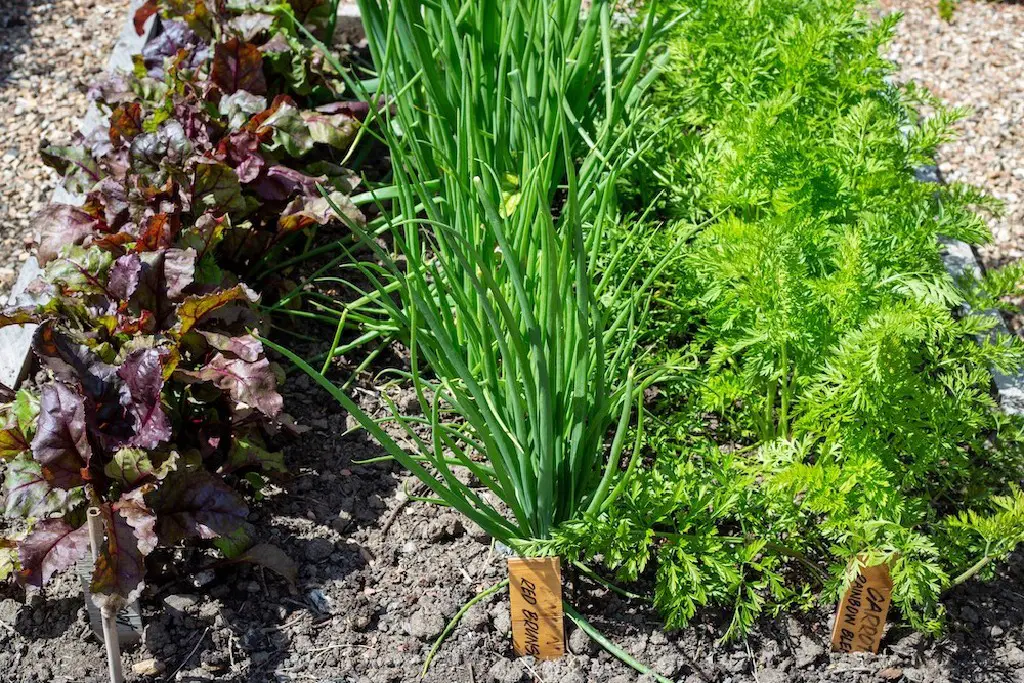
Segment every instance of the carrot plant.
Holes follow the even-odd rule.
[[[672,627],[683,627],[703,605],[733,607],[729,636],[745,633],[762,612],[834,599],[849,577],[847,563],[861,552],[892,565],[895,604],[914,627],[933,632],[942,626],[942,591],[988,571],[1023,539],[1024,497],[1013,483],[1021,481],[1020,422],[1000,411],[991,393],[992,371],[1013,372],[1021,368],[1022,344],[995,332],[990,318],[962,309],[965,296],[942,266],[940,236],[978,243],[989,237],[977,207],[992,204],[974,187],[920,183],[913,169],[929,161],[957,117],[914,89],[889,83],[895,66],[879,55],[899,17],[872,22],[849,0],[686,0],[665,10],[681,18],[667,42],[671,60],[653,89],[653,108],[643,125],[655,138],[630,184],[642,205],[657,201],[661,220],[648,226],[660,249],[684,248],[653,286],[655,302],[639,339],[657,349],[648,359],[654,366],[685,354],[699,360],[699,370],[663,388],[644,442],[653,467],[636,471],[613,506],[601,513],[560,527],[551,546],[565,553],[601,554],[628,580],[654,568],[656,603]],[[1004,295],[1019,279],[1019,269],[987,281]],[[922,101],[936,108],[933,116],[922,119],[915,109]],[[609,261],[607,278],[622,269]]]

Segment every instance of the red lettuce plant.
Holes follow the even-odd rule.
[[[104,78],[91,92],[110,124],[67,147],[44,146],[44,159],[64,174],[65,189],[85,199],[80,205],[51,204],[38,219],[43,231],[37,257],[45,270],[31,290],[42,303],[0,313],[0,325],[39,323],[32,346],[42,371],[34,386],[0,392],[0,461],[5,462],[5,514],[23,521],[17,538],[0,541],[0,577],[13,572],[23,583],[41,586],[87,553],[86,508],[99,507],[107,534],[93,574],[92,592],[111,606],[136,595],[143,584],[147,554],[189,538],[216,539],[224,551],[237,552],[249,539],[246,502],[235,485],[244,479],[259,485],[259,472],[283,470],[282,456],[266,445],[275,434],[295,429],[277,390],[278,372],[251,331],[266,326],[244,276],[287,247],[291,236],[315,229],[339,227],[316,184],[330,189],[330,200],[358,224],[364,219],[348,198],[358,178],[336,161],[348,150],[359,124],[360,107],[336,100],[337,81],[298,39],[290,17],[277,15],[282,3],[161,2],[149,2],[136,17],[137,27],[159,10],[162,26],[137,59],[134,73]],[[322,1],[306,0],[290,4],[314,29],[327,30]]]

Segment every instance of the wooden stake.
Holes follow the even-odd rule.
[[[120,650],[116,621],[116,614],[109,613],[105,610],[101,610],[103,638],[107,655],[109,675],[111,683],[123,683],[124,679],[121,661]],[[100,510],[95,507],[90,507],[87,514],[88,528],[93,558],[94,562],[96,560],[103,542],[103,530],[100,518]]]
[[[564,619],[562,601],[562,589],[559,558],[555,557],[540,558],[512,558],[508,559],[510,600],[514,651],[520,656],[531,655],[540,659],[554,659],[564,656]]]
[[[887,615],[890,605],[893,586],[888,563],[862,567],[854,581],[848,589],[838,607],[833,628],[831,642],[833,651],[848,652],[859,651],[877,653],[885,630]]]

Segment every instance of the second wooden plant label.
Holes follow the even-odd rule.
[[[877,653],[884,631],[892,593],[893,585],[888,564],[882,564],[863,568],[844,595],[837,612],[831,640],[833,651],[850,652],[868,652]]]
[[[553,659],[563,656],[565,649],[560,566],[559,557],[540,558],[512,558],[508,559],[512,631],[514,651],[521,656],[529,655],[542,659]]]

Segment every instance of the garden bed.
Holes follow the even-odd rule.
[[[310,430],[284,445],[287,473],[273,479],[247,517],[256,529],[252,542],[279,547],[299,565],[294,584],[263,568],[224,560],[212,552],[188,546],[155,552],[141,603],[147,628],[142,645],[124,653],[130,680],[387,682],[416,680],[432,642],[465,601],[505,576],[505,561],[485,532],[453,511],[407,499],[417,484],[395,465],[357,463],[386,453],[362,432],[344,433],[356,422],[327,399],[308,377],[292,372],[282,391],[288,411]],[[933,640],[897,624],[889,628],[879,656],[834,654],[827,651],[832,615],[830,607],[759,618],[747,639],[726,643],[718,641],[731,619],[729,612],[703,608],[687,628],[665,635],[662,618],[644,602],[626,600],[583,579],[568,587],[575,604],[608,638],[664,676],[689,683],[701,681],[1012,680],[1024,669],[1024,576],[1019,555],[999,567],[995,581],[967,583],[950,591],[944,601],[949,613],[944,636]],[[88,627],[77,578],[67,573],[25,600],[20,589],[0,584],[0,626],[6,636],[0,649],[0,681],[105,681],[104,651]],[[585,681],[625,683],[638,675],[576,630],[569,632],[569,655],[556,663],[512,657],[507,597],[501,593],[470,609],[440,648],[425,681]],[[365,377],[353,392],[361,408],[377,418],[388,413],[379,385]],[[408,368],[408,357],[379,358],[371,369]],[[403,411],[416,413],[419,404],[407,391],[395,396]],[[325,343],[299,346],[300,356],[311,359],[328,348]],[[300,275],[311,273],[323,261],[305,264]],[[388,429],[396,440],[404,436],[400,430]]]
[[[182,674],[169,680],[346,683],[415,682],[434,638],[467,599],[504,577],[504,560],[492,548],[489,539],[455,514],[424,503],[408,503],[395,515],[408,476],[388,465],[358,466],[351,462],[380,454],[379,448],[359,435],[340,436],[343,415],[325,406],[316,388],[299,379],[284,392],[298,419],[314,429],[286,451],[291,477],[253,513],[263,540],[279,545],[301,565],[296,592],[272,572],[241,566],[221,567],[212,582],[196,588],[192,580],[216,560],[198,553],[172,561],[142,600],[147,632],[143,647],[126,651],[126,667],[155,657],[163,673],[152,678],[128,675],[131,681],[161,680],[182,666]],[[601,630],[635,656],[674,680],[696,683],[733,681],[737,683],[931,681],[1001,682],[1018,680],[1024,665],[1024,558],[1016,556],[1001,569],[996,581],[961,586],[946,601],[951,616],[946,637],[931,640],[906,628],[890,627],[878,656],[827,652],[832,615],[828,609],[764,619],[745,642],[717,643],[730,615],[708,611],[690,628],[666,636],[656,611],[586,584],[579,605]],[[23,605],[20,590],[0,587],[0,617],[9,627],[0,657],[1,678],[12,683],[100,683],[106,680],[105,652],[87,625],[78,580],[70,575]],[[569,634],[570,653],[562,661],[541,663],[511,655],[507,596],[500,595],[472,608],[440,649],[425,680],[434,683],[542,681],[548,683],[626,683],[643,679],[577,632]]]

